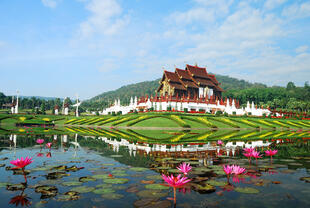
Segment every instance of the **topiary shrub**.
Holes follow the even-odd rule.
[[[167,109],[167,111],[171,111],[171,106],[168,106]]]
[[[264,119],[266,117],[266,113],[263,113],[262,116]]]
[[[112,115],[113,116],[117,115],[116,114],[113,110]]]
[[[253,114],[250,112],[248,112],[248,115],[251,116]]]
[[[215,116],[219,116],[222,115],[223,112],[221,111],[216,111]]]
[[[232,114],[235,115],[236,115],[236,111],[233,111]]]
[[[184,113],[187,113],[188,112],[188,108],[184,108]]]
[[[228,113],[226,112],[224,112],[224,116],[227,117],[228,117]]]

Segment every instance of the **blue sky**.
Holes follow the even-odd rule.
[[[249,0],[245,1],[229,0],[153,0],[29,0],[25,1],[15,0],[0,0],[0,91],[11,96],[18,88],[22,95],[52,96],[61,97],[69,96],[73,98],[77,92],[82,99],[87,99],[105,91],[112,90],[127,84],[159,78],[164,69],[174,71],[175,66],[183,69],[186,64],[197,64],[204,67],[210,72],[266,84],[284,86],[291,80],[297,85],[302,86],[310,77],[310,1],[294,0]]]

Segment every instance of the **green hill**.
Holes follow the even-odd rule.
[[[154,95],[157,88],[158,88],[160,79],[157,79],[153,81],[146,81],[128,85],[120,87],[120,88],[113,91],[108,91],[94,97],[84,102],[83,102],[82,106],[89,108],[98,108],[100,109],[113,103],[115,99],[120,98],[122,104],[126,103],[126,104],[130,102],[130,97],[139,96],[137,97],[148,95]],[[227,76],[219,75],[215,75],[217,79],[221,84],[221,86],[225,91],[234,90],[240,90],[254,87],[257,88],[266,88],[267,86],[263,84],[259,83],[251,83],[244,80],[241,80]]]

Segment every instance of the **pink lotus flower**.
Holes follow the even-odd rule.
[[[266,156],[271,156],[271,157],[277,154],[278,150],[268,150],[266,151],[265,152]]]
[[[52,144],[52,142],[51,144],[50,142],[46,144],[47,149],[48,148],[51,148]]]
[[[252,157],[252,153],[251,152],[249,153],[247,152],[242,154],[248,158],[251,158]]]
[[[184,185],[190,181],[191,180],[186,177],[181,177],[181,174],[180,174],[176,177],[172,176],[174,175],[168,176],[167,176],[163,174],[162,173],[162,178],[163,178],[165,182],[167,182],[169,186],[174,187],[174,188],[179,187]]]
[[[233,172],[233,167],[229,165],[225,166],[226,165],[223,165],[223,169],[227,176],[231,175]]]
[[[218,140],[217,143],[217,144],[221,146],[222,145],[224,144],[222,140]]]
[[[179,169],[184,175],[188,175],[186,174],[193,168],[189,165],[191,164],[188,164],[184,162],[185,163],[180,164],[179,167],[176,168]]]
[[[262,154],[261,156],[259,151],[253,151],[252,153],[252,157],[256,158],[254,159],[261,158],[262,158]]]
[[[37,157],[42,157],[43,155],[43,153],[37,153]]]
[[[14,168],[16,169],[20,169],[18,168],[24,169],[24,167],[32,163],[33,161],[32,162],[32,157],[30,158],[27,156],[25,159],[22,157],[19,159],[11,161],[9,162],[12,164],[17,167]]]
[[[44,144],[44,139],[37,139],[36,142],[41,145],[43,142]]]
[[[236,175],[239,175],[245,172],[246,169],[244,168],[239,167],[241,166],[236,165],[232,165],[232,173]]]
[[[250,153],[254,151],[254,148],[244,148],[243,151],[247,152],[245,153]]]
[[[51,158],[52,157],[51,152],[48,152],[46,155],[47,158]]]

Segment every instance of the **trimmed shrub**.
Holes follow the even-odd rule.
[[[228,117],[228,113],[226,112],[224,112],[224,116],[227,117]]]
[[[253,114],[250,112],[248,112],[248,115],[251,116]]]
[[[168,106],[167,109],[167,111],[171,111],[171,106]]]
[[[215,116],[219,116],[222,115],[223,112],[221,111],[216,111]]]
[[[122,111],[118,111],[120,112],[117,112],[117,115],[122,115]]]
[[[236,115],[236,111],[233,111],[232,114],[235,115]]]
[[[264,119],[266,117],[266,113],[263,113],[262,116]]]
[[[184,108],[184,113],[187,113],[188,112],[188,108]]]
[[[113,110],[112,115],[113,116],[117,115],[116,114]]]

